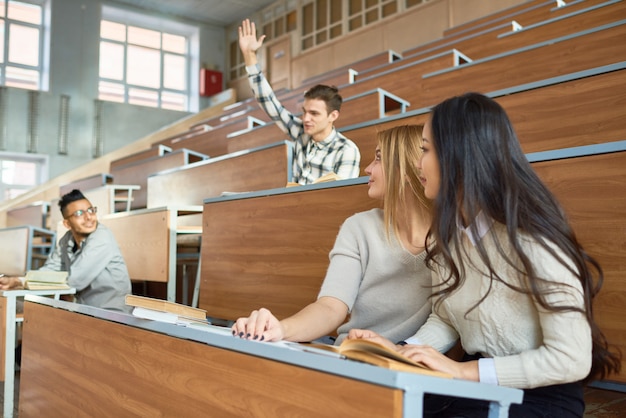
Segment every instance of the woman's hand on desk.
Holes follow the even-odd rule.
[[[9,290],[22,289],[24,288],[22,280],[18,277],[12,276],[1,276],[0,279],[0,290]]]
[[[249,317],[239,318],[232,327],[232,335],[245,339],[261,341],[279,341],[283,339],[284,335],[284,330],[279,320],[266,308],[262,308],[258,310],[252,311]]]

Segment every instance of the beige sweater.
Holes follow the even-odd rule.
[[[466,250],[466,269],[464,284],[443,302],[437,311],[432,313],[426,323],[418,332],[415,338],[444,352],[459,336],[464,350],[470,354],[481,353],[484,357],[493,357],[499,385],[519,388],[531,388],[578,381],[588,375],[591,365],[592,340],[590,327],[584,315],[576,312],[553,313],[547,312],[536,303],[532,297],[513,290],[498,281],[492,281],[479,270],[485,270],[476,250],[467,237],[463,235],[462,242]],[[526,235],[522,235],[522,248],[535,264],[539,276],[546,279],[545,289],[559,289],[546,297],[551,305],[573,305],[583,308],[584,304],[581,285],[577,278],[537,243]],[[507,282],[517,286],[523,285],[522,278],[500,257],[493,257],[495,268]],[[491,233],[487,233],[482,239],[487,251],[491,254],[497,253]],[[492,224],[501,242],[507,242],[505,226],[496,223]],[[433,272],[433,283],[438,284],[441,277],[448,277],[443,270]],[[488,291],[488,297],[466,316],[467,311]]]

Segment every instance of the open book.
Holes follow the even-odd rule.
[[[311,183],[309,184],[315,184],[334,181],[341,180],[341,179],[336,173],[332,172],[330,172],[320,177]],[[291,187],[300,186],[301,184],[294,182],[288,182],[286,186],[287,187]]]
[[[409,372],[445,378],[453,378],[447,373],[432,370],[425,365],[409,358],[376,342],[365,339],[345,339],[339,346],[317,343],[307,343],[303,345],[325,350],[328,350],[340,354],[349,359],[363,362],[397,371]]]
[[[172,323],[183,322],[187,321],[207,322],[206,310],[201,309],[165,300],[135,295],[129,294],[125,298],[126,305],[133,306],[133,315],[138,317]]]
[[[68,272],[66,271],[31,270],[27,272],[25,277],[24,288],[30,290],[46,290],[69,289],[71,288],[67,283]]]

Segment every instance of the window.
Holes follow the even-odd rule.
[[[303,6],[303,11],[302,40],[301,49],[305,50],[343,35],[343,26],[342,17],[343,15],[342,2],[326,0],[316,0]]]
[[[107,13],[105,8],[100,28],[99,75],[98,98],[102,100],[182,111],[189,111],[195,108],[190,103],[192,88],[190,84],[191,58],[191,48],[194,29],[178,23],[168,25],[159,20],[158,26],[152,18],[139,17],[130,20],[126,11],[122,19],[119,13]]]
[[[0,0],[0,85],[35,90],[44,88],[42,79],[44,55],[44,24],[45,0],[10,0],[6,1]]]
[[[48,157],[44,155],[0,152],[0,201],[12,199],[26,192],[32,188],[47,181],[48,163]]]
[[[394,14],[398,11],[397,0],[350,0],[349,5],[349,20],[348,24],[350,32],[362,27],[376,22]]]

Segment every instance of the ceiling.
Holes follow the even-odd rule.
[[[275,2],[277,0],[115,0],[115,1],[142,9],[154,11],[173,16],[185,17],[184,18],[224,27],[231,25],[253,15],[258,11]]]

